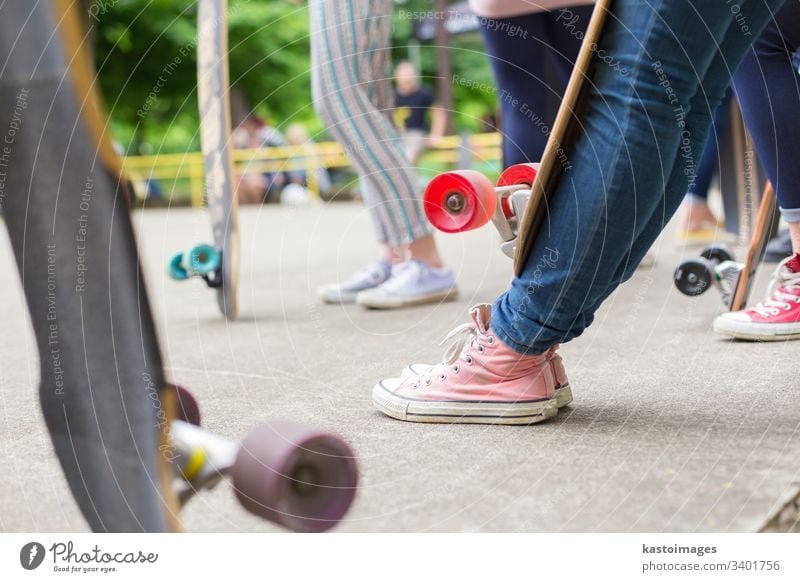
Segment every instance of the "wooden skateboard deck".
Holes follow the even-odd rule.
[[[113,148],[103,148],[107,124],[97,86],[78,3],[62,0],[29,8],[19,3],[3,13],[10,30],[21,31],[25,50],[12,53],[7,42],[0,50],[14,75],[0,78],[0,92],[6,104],[25,101],[28,113],[16,142],[14,171],[9,171],[9,189],[27,196],[9,196],[2,210],[23,284],[44,371],[40,379],[40,402],[54,448],[76,502],[93,531],[181,531],[180,509],[195,494],[228,479],[238,501],[250,513],[295,531],[322,532],[339,523],[353,501],[358,485],[358,466],[351,447],[335,434],[278,419],[254,427],[241,443],[202,429],[199,404],[189,391],[167,382],[124,191],[114,170]],[[39,156],[66,169],[62,172],[37,171],[36,160]],[[76,279],[75,256],[85,257],[88,274],[84,280]],[[5,127],[15,114],[12,107],[0,107],[0,120]],[[82,238],[76,237],[76,223],[90,224]],[[91,195],[75,196],[89,180],[92,185]],[[60,32],[61,43],[51,41]],[[92,98],[95,104],[80,109]]]
[[[752,235],[744,264],[733,290],[729,307],[731,311],[738,311],[746,308],[754,277],[764,251],[765,247],[769,240],[772,232],[772,221],[774,217],[777,203],[774,190],[770,182],[767,182],[761,200]]]
[[[556,186],[561,172],[561,160],[581,129],[579,121],[589,88],[589,81],[594,62],[593,58],[612,0],[597,0],[567,87],[551,132],[532,187],[530,197],[519,230],[514,261],[514,269],[517,276],[521,274],[539,230],[547,212],[548,201]]]
[[[674,279],[677,289],[688,296],[696,296],[702,294],[710,287],[715,287],[721,292],[723,300],[730,311],[739,311],[746,308],[754,277],[767,243],[772,236],[776,213],[777,200],[771,184],[767,181],[761,199],[757,215],[748,229],[752,232],[744,262],[735,261],[732,251],[724,244],[715,244],[707,246],[698,257],[683,261],[675,271]]]
[[[238,313],[237,295],[239,260],[238,205],[234,186],[235,176],[232,159],[231,126],[229,95],[227,20],[227,0],[198,0],[198,92],[201,133],[201,144],[204,161],[206,198],[212,225],[214,245],[221,254],[221,280],[217,290],[219,307],[226,318],[235,319]]]

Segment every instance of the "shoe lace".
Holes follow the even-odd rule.
[[[766,293],[765,299],[751,309],[761,316],[766,317],[770,315],[777,315],[780,309],[788,310],[791,309],[791,302],[800,304],[800,296],[794,294],[788,291],[791,288],[800,288],[800,273],[795,273],[790,271],[784,267],[784,261],[777,267]]]
[[[383,276],[384,270],[383,264],[379,261],[371,263],[362,269],[355,272],[345,284],[346,285],[355,285],[365,280],[372,282],[376,281]]]
[[[442,362],[434,366],[414,380],[413,385],[417,388],[422,381],[427,385],[431,384],[433,377],[437,375],[440,380],[445,380],[448,369],[457,374],[460,369],[460,361],[472,366],[473,359],[466,348],[471,348],[483,353],[485,344],[491,345],[495,342],[494,337],[481,332],[475,322],[468,322],[458,326],[449,332],[439,344],[441,346],[449,342]]]
[[[411,260],[398,264],[393,267],[391,276],[384,284],[384,289],[388,291],[395,291],[403,288],[418,278],[421,267],[416,261]]]

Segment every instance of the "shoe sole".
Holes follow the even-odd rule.
[[[555,398],[558,408],[560,409],[570,404],[573,400],[573,396],[570,385],[568,384],[555,389]]]
[[[792,324],[755,324],[743,322],[741,323],[722,320],[725,322],[715,321],[713,327],[715,332],[730,338],[753,341],[787,341],[800,339],[800,323]]]
[[[568,383],[555,388],[555,399],[559,410],[573,402],[573,394],[571,390],[571,386]],[[422,364],[416,364],[407,366],[406,366],[401,373],[401,377],[406,378],[420,373],[424,373],[425,369],[433,366]],[[414,366],[420,366],[415,371]]]
[[[421,305],[438,302],[451,301],[457,299],[459,292],[454,288],[448,291],[425,294],[411,298],[364,298],[359,295],[354,302],[369,309],[393,309]]]
[[[355,297],[349,299],[345,298],[339,298],[319,297],[323,304],[328,305],[350,305],[355,304]]]
[[[379,411],[388,416],[396,419],[410,422],[435,423],[527,425],[542,422],[557,415],[558,406],[555,398],[536,401],[507,403],[436,401],[415,400],[400,397],[388,390],[380,382],[373,387],[372,397],[373,403]]]

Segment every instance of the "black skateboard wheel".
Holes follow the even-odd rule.
[[[354,499],[358,480],[358,469],[352,449],[338,436],[291,422],[275,421],[255,428],[244,439],[231,472],[233,483],[238,500],[250,512],[295,531],[306,532],[320,532],[331,528],[341,520]]]
[[[713,278],[712,266],[709,260],[705,258],[698,258],[685,261],[676,269],[674,276],[674,281],[676,286],[681,293],[690,296],[697,296],[702,294],[711,286]]]
[[[718,263],[735,259],[732,252],[725,244],[717,244],[715,245],[711,245],[707,247],[702,251],[700,256],[711,261],[715,261]]]

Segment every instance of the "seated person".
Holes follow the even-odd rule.
[[[267,202],[278,202],[281,191],[286,184],[288,179],[284,172],[253,172],[245,171],[238,179],[237,190],[240,204],[261,204]],[[285,139],[279,131],[267,123],[267,121],[251,113],[241,123],[234,131],[232,135],[233,148],[242,149],[279,147],[287,145]]]

